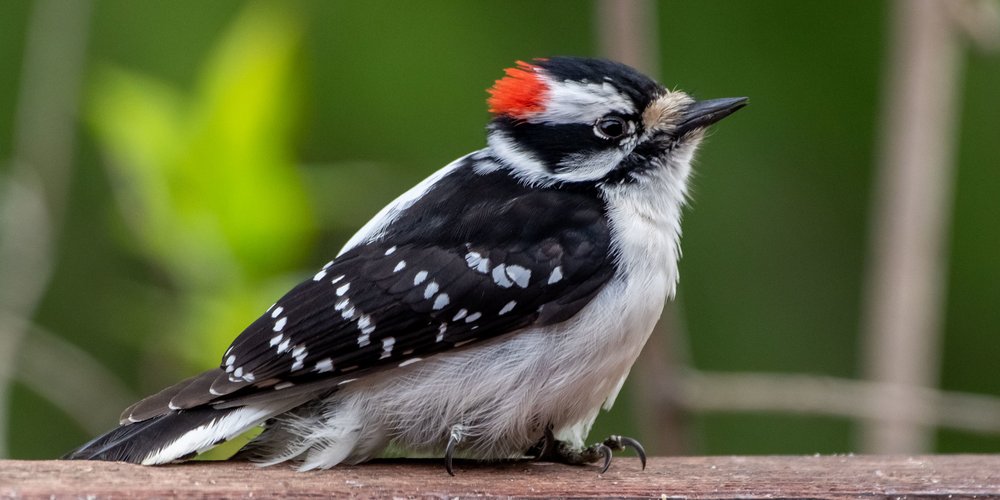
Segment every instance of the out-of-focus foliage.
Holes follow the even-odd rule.
[[[557,54],[596,55],[595,16],[591,3],[574,0],[453,1],[305,0],[292,2],[95,0],[90,22],[83,107],[66,220],[59,230],[57,271],[35,321],[97,357],[142,396],[216,364],[227,343],[294,282],[330,259],[358,226],[393,197],[449,161],[484,144],[485,90],[515,60]],[[696,369],[794,372],[847,377],[857,376],[859,315],[888,20],[884,1],[850,0],[844,2],[673,0],[658,3],[662,81],[702,98],[748,95],[751,106],[718,125],[698,156],[692,206],[686,213],[678,300]],[[995,366],[1000,345],[998,230],[1000,95],[1000,59],[970,52],[963,81],[956,195],[941,383],[945,389],[1000,395]],[[696,453],[800,453],[852,451],[851,421],[831,418],[731,414],[691,416]],[[54,457],[87,438],[59,409],[19,385],[11,406],[11,455],[21,458]],[[0,1],[0,170],[6,169],[30,15],[30,0]],[[628,387],[612,412],[600,418],[592,434],[636,434]],[[1000,439],[942,432],[939,451],[999,451]]]
[[[301,37],[300,22],[286,12],[256,5],[241,14],[206,58],[192,92],[181,92],[165,82],[119,68],[99,67],[85,113],[115,175],[113,186],[123,212],[148,258],[168,274],[172,284],[179,289],[183,304],[177,312],[176,335],[197,366],[211,366],[236,332],[258,311],[262,291],[273,295],[275,288],[262,286],[277,274],[297,265],[312,239],[315,224],[302,178],[293,158],[293,127],[299,108],[297,59]]]

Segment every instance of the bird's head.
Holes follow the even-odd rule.
[[[703,137],[705,128],[745,105],[746,97],[697,101],[681,91],[671,91],[631,67],[611,61],[571,57],[554,57],[518,63],[490,88],[489,109],[494,116],[489,126],[488,142],[495,155],[521,180],[538,185],[569,183],[599,183],[612,184],[641,182],[646,173],[665,168],[687,168],[695,149]]]

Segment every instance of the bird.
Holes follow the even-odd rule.
[[[332,260],[285,294],[236,337],[214,368],[175,384],[124,409],[119,426],[66,454],[65,459],[122,461],[148,465],[182,462],[255,428],[263,430],[236,454],[264,465],[291,462],[306,471],[376,459],[388,448],[444,457],[447,473],[454,475],[453,456],[487,460],[531,457],[579,466],[603,461],[602,472],[608,470],[614,452],[632,448],[645,465],[645,451],[636,439],[615,435],[587,446],[586,439],[601,409],[610,409],[677,284],[682,212],[687,201],[692,159],[709,126],[748,104],[745,97],[697,100],[682,91],[670,90],[632,67],[604,59],[561,56],[517,61],[489,88],[486,146],[451,162],[389,203],[355,233]]]

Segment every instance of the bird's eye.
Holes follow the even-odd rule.
[[[625,135],[627,131],[627,123],[623,118],[616,116],[607,116],[598,120],[594,126],[594,130],[595,134],[604,139],[617,139]]]

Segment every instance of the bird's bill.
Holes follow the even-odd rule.
[[[675,134],[680,136],[693,130],[706,127],[728,116],[746,105],[748,101],[748,97],[738,97],[734,98],[724,98],[708,100],[696,101],[689,105],[684,112],[681,120],[677,127]]]

